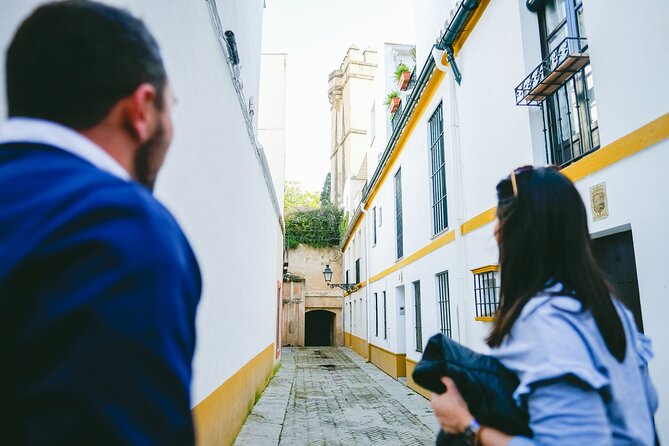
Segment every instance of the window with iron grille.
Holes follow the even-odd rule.
[[[378,301],[378,293],[374,293],[375,313],[375,336],[378,337],[379,333],[379,322]]]
[[[352,302],[349,302],[349,332],[352,332],[353,328],[352,323],[353,319],[352,312]]]
[[[557,165],[564,166],[597,149],[600,145],[597,110],[594,91],[591,65],[588,58],[586,63],[570,78],[548,96],[542,104],[542,110],[548,162]],[[578,51],[580,55],[586,53],[588,48],[583,20],[583,0],[547,0],[544,6],[538,12],[543,58]]]
[[[440,103],[430,118],[428,123],[429,133],[430,155],[431,166],[432,206],[433,234],[437,234],[448,227],[447,195],[446,182],[443,119],[443,112],[442,103]]]
[[[384,339],[387,339],[388,326],[387,321],[387,305],[386,292],[384,291],[382,292],[383,304],[383,312],[384,332]]]
[[[448,272],[446,271],[436,275],[437,281],[438,300],[440,323],[440,329],[441,333],[450,338],[452,337],[451,322],[450,298],[449,291]]]
[[[402,214],[402,207],[401,184],[401,169],[397,171],[394,177],[395,193],[396,226],[396,255],[397,259],[403,258],[403,237]]]
[[[355,275],[356,279],[355,283],[358,284],[359,284],[361,280],[360,262],[360,258],[358,258],[355,262]]]
[[[345,283],[350,283],[349,280],[349,270],[347,269],[345,273]]]
[[[377,241],[377,216],[376,207],[374,207],[372,211],[372,223],[373,229],[372,227],[373,235],[373,245],[376,245]]]
[[[499,284],[497,266],[491,266],[478,269],[473,271],[474,275],[474,284],[475,310],[477,318],[493,318],[496,312],[499,304]]]
[[[423,352],[422,341],[422,323],[421,306],[421,302],[420,281],[415,281],[417,282],[413,282],[414,294],[414,304],[415,326],[415,343],[417,352]]]

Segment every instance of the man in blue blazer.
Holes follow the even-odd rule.
[[[191,363],[195,345],[195,313],[201,290],[200,274],[195,256],[174,217],[151,195],[152,188],[172,137],[171,108],[173,100],[158,45],[143,23],[125,11],[93,2],[70,0],[42,5],[21,24],[6,53],[8,119],[0,131],[0,347],[3,361],[0,367],[0,445],[193,444],[194,436],[190,402]]]

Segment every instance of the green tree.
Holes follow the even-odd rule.
[[[328,173],[325,179],[323,188],[321,192],[320,198],[321,206],[325,205],[326,204],[330,204],[331,186],[331,175],[332,174]]]
[[[285,181],[284,204],[285,212],[286,216],[297,211],[304,211],[316,209],[319,207],[320,199],[318,192],[311,192],[303,190],[300,182],[296,181]]]

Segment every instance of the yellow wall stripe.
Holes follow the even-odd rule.
[[[651,147],[669,137],[669,112],[634,131],[603,147],[587,155],[581,159],[561,170],[565,175],[575,182],[614,164],[634,154]],[[466,234],[494,221],[496,217],[496,206],[467,221],[461,225],[461,234]]]
[[[461,234],[464,235],[477,229],[495,220],[496,216],[496,205],[467,221],[461,225]]]
[[[395,379],[406,376],[406,354],[402,353],[394,353],[373,344],[369,344],[370,352],[370,361],[380,369]]]
[[[399,261],[390,267],[378,274],[370,278],[369,282],[373,283],[406,266],[425,256],[443,246],[454,241],[455,239],[455,230],[451,230],[437,238],[430,243],[413,254]]]
[[[488,272],[495,272],[499,270],[499,266],[497,265],[488,265],[482,267],[471,270],[472,274],[480,274]]]
[[[254,404],[256,397],[266,386],[274,368],[274,342],[267,347],[267,348],[257,355],[196,406],[192,411],[195,425],[197,444],[202,446],[207,445],[231,445]]]
[[[589,175],[612,165],[640,151],[650,147],[660,142],[669,137],[669,112],[651,122],[590,154],[563,169],[562,172],[573,181],[577,181]]]

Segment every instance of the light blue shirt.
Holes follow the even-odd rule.
[[[657,396],[648,374],[647,363],[652,356],[650,340],[638,331],[631,313],[618,301],[614,301],[622,321],[627,342],[626,354],[623,363],[618,362],[609,352],[590,312],[582,310],[580,302],[570,296],[558,296],[541,293],[529,301],[514,324],[511,332],[500,347],[490,353],[518,375],[520,383],[514,394],[517,404],[527,406],[534,438],[516,437],[510,442],[510,446],[551,445],[654,445],[654,431],[652,417],[657,407]],[[561,292],[562,286],[558,284],[546,291]]]

